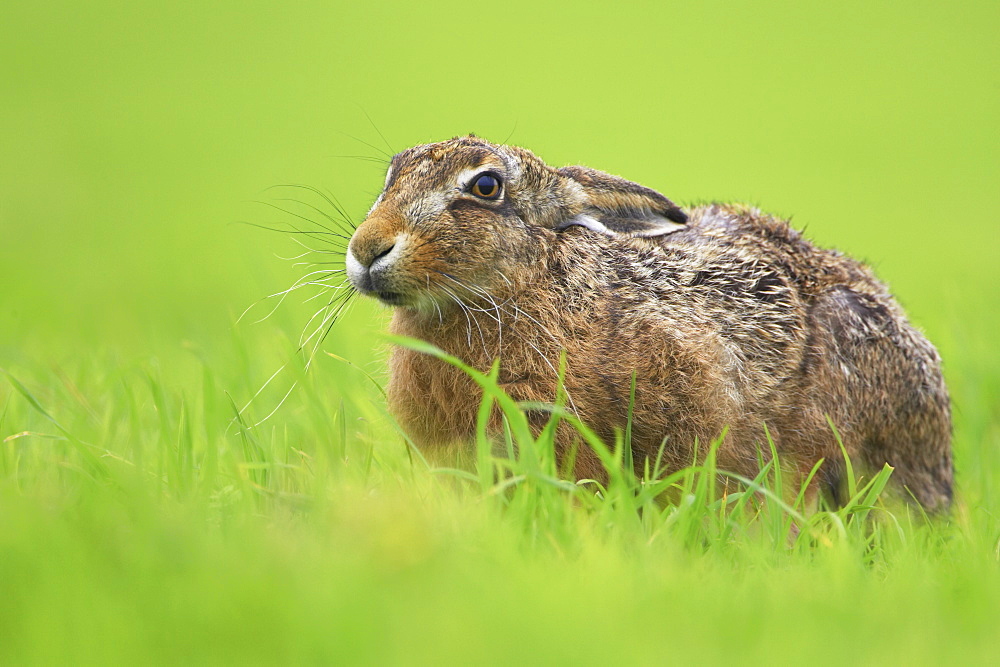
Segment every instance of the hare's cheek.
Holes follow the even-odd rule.
[[[448,200],[443,193],[432,191],[424,193],[401,209],[403,217],[413,225],[420,226],[431,224],[440,219],[445,212],[448,204]]]
[[[501,215],[502,202],[483,204],[466,200],[461,200],[452,203],[449,227],[449,236],[454,239],[456,244],[471,250],[468,259],[485,256],[494,257],[502,246],[502,237],[508,226],[505,222],[505,216]]]
[[[419,282],[424,284],[436,282],[442,274],[455,270],[454,249],[447,243],[442,243],[441,239],[433,237],[426,238],[417,237],[413,239],[410,249],[400,267],[401,272],[405,272],[415,283]]]

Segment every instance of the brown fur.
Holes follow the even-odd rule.
[[[657,192],[580,166],[553,170],[525,149],[494,145],[472,136],[410,149],[392,159],[385,190],[350,243],[349,275],[359,289],[396,306],[391,331],[427,340],[484,371],[499,357],[503,387],[517,400],[552,402],[556,395],[556,369],[563,349],[568,357],[565,385],[572,409],[610,443],[626,423],[632,372],[637,373],[631,447],[637,464],[655,456],[665,438],[664,461],[671,470],[691,463],[696,441],[704,447],[729,427],[719,452],[719,467],[753,477],[758,469],[765,423],[782,458],[803,475],[821,458],[826,459],[821,477],[837,499],[844,463],[826,417],[830,415],[854,464],[872,470],[887,462],[895,467],[894,478],[928,510],[946,509],[951,499],[950,407],[936,350],[908,321],[887,290],[866,267],[834,251],[816,248],[783,221],[744,206],[715,204],[683,211]],[[392,352],[388,393],[391,410],[413,439],[422,445],[471,440],[481,394],[467,376],[433,358],[401,347]],[[494,202],[476,198],[459,182],[487,170],[503,178],[503,195]],[[585,449],[577,453],[575,472],[579,477],[602,477],[596,455]],[[556,444],[563,457],[574,444],[571,430],[560,431]]]

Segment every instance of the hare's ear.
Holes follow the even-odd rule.
[[[609,235],[621,234],[630,236],[653,237],[668,234],[684,228],[688,217],[678,206],[658,192],[635,183],[595,170],[578,166],[569,166],[556,170],[560,175],[570,178],[581,186],[586,200],[585,209],[579,214],[562,222],[557,229],[578,225]]]

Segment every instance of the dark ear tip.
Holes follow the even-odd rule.
[[[688,221],[688,217],[681,209],[677,208],[673,208],[665,212],[665,217],[669,220],[679,223],[685,223]]]

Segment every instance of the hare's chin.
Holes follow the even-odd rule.
[[[360,290],[363,295],[375,299],[385,306],[397,308],[404,308],[425,313],[438,312],[445,299],[440,299],[426,292],[412,293],[384,290]]]
[[[384,304],[390,306],[399,306],[406,305],[406,299],[401,293],[384,291],[373,291],[368,294]]]

